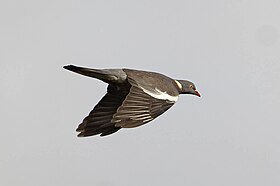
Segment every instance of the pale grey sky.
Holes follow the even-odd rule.
[[[69,185],[126,186],[161,185],[200,186],[204,185],[219,186],[276,186],[280,185],[280,120],[279,116],[280,104],[280,1],[274,0],[226,0],[222,1],[196,0],[178,1],[154,0],[131,1],[127,0],[113,1],[83,0],[79,1],[53,0],[46,1],[24,0],[1,0],[0,5],[0,107],[1,111],[0,160],[0,185]],[[193,81],[203,97],[182,95],[174,107],[160,117],[146,125],[135,129],[124,129],[107,137],[76,138],[75,128],[106,92],[106,84],[100,81],[77,75],[62,69],[67,63],[96,68],[117,68],[126,67],[156,71],[178,79],[187,79]]]

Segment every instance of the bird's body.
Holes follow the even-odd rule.
[[[136,70],[128,69],[91,69],[82,67],[78,67],[71,65],[63,67],[66,69],[80,74],[99,79],[109,84],[107,89],[107,93],[99,102],[77,128],[77,132],[81,132],[78,136],[82,137],[95,135],[99,134],[103,136],[111,134],[122,128],[130,128],[142,125],[156,118],[167,110],[177,101],[179,94],[192,94],[200,96],[196,90],[194,84],[185,80],[175,80],[159,73]]]

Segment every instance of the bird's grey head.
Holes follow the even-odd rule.
[[[186,80],[177,80],[177,82],[176,82],[178,85],[179,89],[179,93],[182,94],[192,94],[200,97],[200,95],[198,91],[197,91],[195,86],[194,83],[191,82]]]

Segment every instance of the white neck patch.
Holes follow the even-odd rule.
[[[177,101],[179,96],[172,96],[168,94],[166,93],[168,92],[163,92],[156,88],[155,91],[150,91],[145,89],[141,87],[144,92],[153,97],[157,99],[166,100],[173,102],[176,102]]]
[[[180,89],[181,91],[182,89],[182,85],[179,81],[175,80],[176,83]]]

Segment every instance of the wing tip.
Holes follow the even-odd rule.
[[[114,133],[121,129],[121,127],[113,127],[102,129],[97,129],[93,131],[92,130],[80,129],[79,130],[79,126],[76,130],[77,132],[81,132],[76,136],[79,137],[87,137],[96,135],[100,135],[101,137],[113,134]]]
[[[82,132],[78,134],[77,137],[85,137],[83,132]]]

